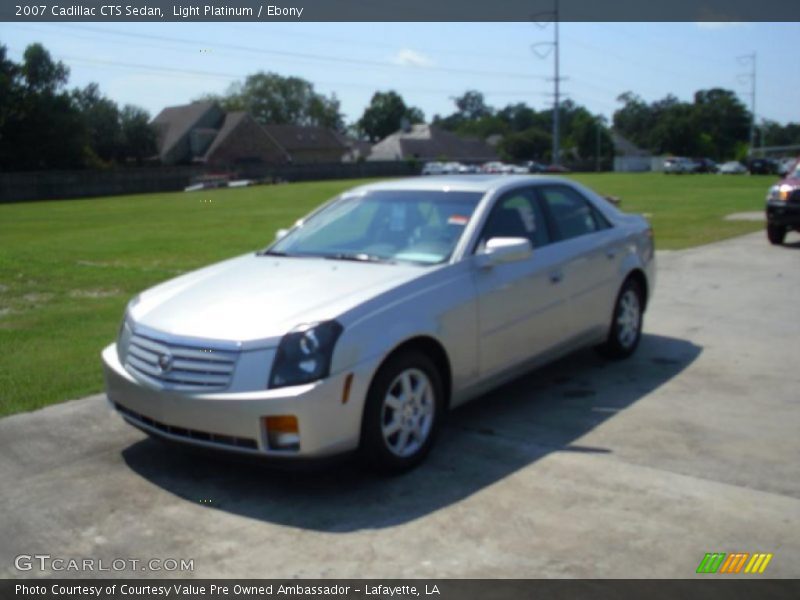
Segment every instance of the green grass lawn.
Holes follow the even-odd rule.
[[[99,351],[114,338],[127,300],[141,290],[186,271],[267,245],[278,228],[288,226],[322,201],[359,182],[329,181],[188,193],[175,193],[0,205],[0,415],[7,415],[102,391]],[[765,192],[773,177],[682,176],[609,174],[580,174],[574,178],[601,192],[622,197],[624,210],[647,213],[654,224],[658,248],[678,249],[706,243],[760,229],[760,223],[722,221],[727,213],[762,209]]]

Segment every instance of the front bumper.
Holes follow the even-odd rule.
[[[150,386],[134,378],[119,361],[115,344],[111,344],[102,351],[107,397],[112,407],[130,424],[149,433],[180,443],[247,454],[288,458],[321,458],[351,451],[359,445],[363,406],[372,372],[377,365],[367,362],[345,372],[333,375],[325,380],[300,386],[236,393],[190,394],[167,391]],[[263,417],[293,414],[297,419],[300,439],[299,450],[283,450],[270,447]],[[342,402],[345,379],[352,372],[353,378],[347,402]]]
[[[800,228],[800,203],[781,201],[779,202],[768,202],[766,209],[766,214],[768,223],[773,225],[784,226],[792,228]]]

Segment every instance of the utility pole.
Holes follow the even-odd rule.
[[[751,67],[750,73],[745,73],[740,76],[740,82],[742,78],[749,79],[751,86],[750,96],[751,102],[750,144],[749,152],[749,156],[755,155],[756,145],[756,54],[754,51],[752,54],[744,55],[737,57],[740,64],[744,66],[749,64]]]
[[[565,79],[560,76],[560,52],[559,29],[559,0],[554,0],[554,10],[537,13],[534,17],[543,16],[547,18],[548,22],[552,17],[552,21],[554,28],[554,37],[552,42],[542,42],[533,44],[531,48],[536,55],[541,59],[547,58],[552,50],[554,61],[554,91],[552,141],[552,165],[560,165],[560,101],[561,97],[560,86],[560,82]],[[546,51],[539,51],[540,47],[546,47]]]
[[[601,130],[602,122],[598,116],[596,126],[596,158],[595,171],[600,173],[601,151]]]
[[[552,165],[560,165],[560,133],[559,129],[560,103],[560,76],[559,53],[559,0],[554,0],[554,80],[554,101],[553,124],[553,134]]]

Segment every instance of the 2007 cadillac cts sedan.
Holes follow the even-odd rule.
[[[410,179],[363,185],[340,195],[278,235],[272,246],[180,276],[139,294],[128,305],[117,341],[102,352],[109,401],[126,421],[152,435],[189,444],[272,457],[320,457],[357,450],[378,468],[395,472],[417,465],[431,449],[445,412],[538,365],[585,346],[598,346],[608,357],[625,358],[636,349],[655,271],[652,229],[643,217],[625,214],[593,191],[566,179],[543,176],[456,176]]]

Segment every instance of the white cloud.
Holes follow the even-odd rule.
[[[434,64],[432,60],[423,54],[413,50],[405,48],[400,50],[393,58],[394,63],[402,66],[423,67],[429,67]]]
[[[744,25],[744,22],[724,21],[702,21],[698,22],[695,22],[696,27],[707,30],[713,30],[728,29],[738,27]]]

